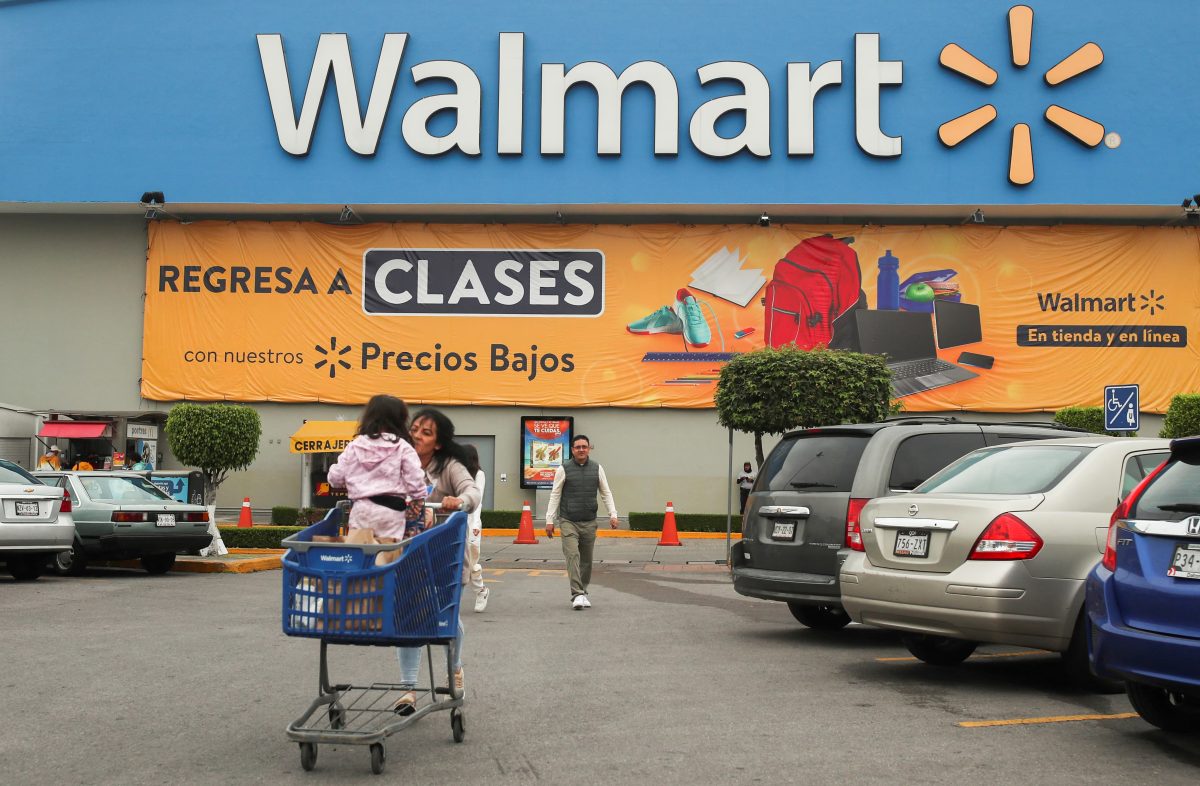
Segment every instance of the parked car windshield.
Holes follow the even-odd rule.
[[[757,490],[766,489],[772,491],[849,491],[863,452],[869,440],[870,434],[830,433],[799,436],[783,442],[772,452],[760,473]]]
[[[35,478],[17,465],[5,460],[0,460],[0,483],[29,484],[45,485],[42,481]]]
[[[1200,514],[1200,455],[1191,454],[1169,463],[1151,483],[1137,500],[1128,518],[1177,521]]]
[[[147,480],[139,477],[119,477],[90,476],[79,478],[84,490],[92,500],[121,503],[134,502],[160,502],[165,499],[172,499]]]
[[[984,449],[967,455],[942,471],[917,488],[916,493],[932,493],[1028,494],[1042,493],[1052,488],[1076,466],[1093,448],[1086,446],[1027,445]]]

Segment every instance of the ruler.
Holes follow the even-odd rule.
[[[699,352],[646,352],[641,362],[727,362],[740,353]]]

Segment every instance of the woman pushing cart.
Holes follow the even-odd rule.
[[[432,712],[449,710],[453,737],[456,742],[464,740],[463,692],[456,688],[459,614],[464,550],[467,537],[467,516],[458,511],[445,522],[401,543],[337,543],[342,512],[335,508],[321,521],[283,541],[290,549],[283,559],[283,630],[286,635],[320,639],[318,693],[306,711],[286,729],[288,738],[299,743],[302,768],[314,769],[320,744],[369,745],[373,773],[382,773],[385,761],[383,740]],[[328,649],[329,644],[423,648],[429,653],[428,688],[416,688],[406,682],[377,682],[366,685],[334,683],[329,678]],[[446,687],[436,687],[432,646],[446,645]],[[408,693],[418,697],[405,714],[396,711],[399,699]],[[377,560],[379,553],[401,552],[393,561]]]

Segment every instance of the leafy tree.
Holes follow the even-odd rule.
[[[1172,397],[1159,436],[1166,438],[1176,438],[1200,434],[1200,394],[1179,394]]]
[[[891,401],[891,375],[882,357],[820,348],[808,351],[789,346],[778,349],[766,348],[736,356],[721,371],[715,398],[720,425],[755,434],[756,459],[759,466],[763,464],[762,435],[782,433],[788,430],[846,423],[877,422],[897,410]]]
[[[260,415],[249,406],[220,404],[201,405],[184,403],[171,408],[166,424],[166,432],[172,452],[182,463],[199,468],[206,477],[205,505],[215,504],[217,490],[229,472],[244,470],[257,455],[261,429]]]

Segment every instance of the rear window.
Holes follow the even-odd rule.
[[[103,477],[89,476],[78,478],[85,492],[92,500],[117,503],[158,502],[170,498],[149,481],[139,477]]]
[[[43,482],[35,478],[17,465],[5,460],[0,460],[0,483],[31,484],[44,485]]]
[[[1139,519],[1179,521],[1190,516],[1200,514],[1200,454],[1191,454],[1170,462],[1145,490],[1135,503],[1129,517]]]
[[[849,491],[851,487],[861,456],[869,440],[870,434],[859,435],[842,433],[801,436],[783,442],[770,454],[760,474],[756,490],[785,491]]]
[[[891,490],[913,490],[937,472],[962,456],[984,446],[982,432],[971,433],[946,433],[924,434],[910,437],[901,442],[896,451],[888,485]]]
[[[1042,493],[1052,488],[1076,466],[1093,448],[1084,446],[1027,445],[1023,446],[986,448],[968,455],[951,465],[915,490],[919,493],[939,492],[944,493],[1019,494]]]

